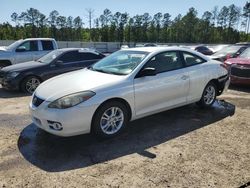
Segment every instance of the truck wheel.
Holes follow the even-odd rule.
[[[34,76],[29,76],[27,77],[22,81],[21,86],[21,90],[26,93],[33,94],[33,93],[40,84],[41,83],[40,79]]]

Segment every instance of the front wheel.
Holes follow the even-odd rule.
[[[33,94],[33,93],[38,86],[39,86],[41,82],[40,79],[34,76],[30,76],[26,78],[22,81],[21,86],[22,91],[26,93]]]
[[[93,118],[92,125],[92,131],[98,136],[104,138],[110,138],[115,136],[122,132],[122,131],[126,126],[128,122],[129,117],[128,115],[128,111],[125,105],[122,103],[116,101],[112,101],[106,103],[99,108],[95,114]]]
[[[209,82],[205,88],[203,92],[202,96],[200,100],[197,104],[202,107],[208,107],[212,106],[216,99],[217,93],[217,89],[216,85],[212,82]]]

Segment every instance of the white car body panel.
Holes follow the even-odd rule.
[[[135,103],[136,116],[141,117],[154,111],[177,105],[179,103],[184,104],[187,102],[186,98],[188,90],[189,79],[183,80],[185,73],[182,68],[174,71],[166,72],[158,74],[155,76],[136,78],[134,81]]]
[[[53,134],[61,136],[70,136],[82,134],[90,132],[92,118],[98,107],[104,102],[110,99],[118,98],[127,102],[131,110],[131,120],[137,119],[169,109],[180,106],[199,101],[202,95],[204,89],[208,82],[219,77],[227,75],[227,70],[220,66],[219,62],[211,60],[205,56],[188,49],[175,47],[171,48],[167,47],[155,47],[151,48],[142,48],[126,49],[124,50],[143,51],[148,51],[149,55],[128,75],[115,75],[98,72],[86,69],[69,73],[55,77],[41,84],[35,92],[35,95],[46,101],[37,107],[30,103],[30,111],[33,118],[33,122],[39,127]],[[177,50],[186,51],[198,55],[207,61],[205,63],[172,71],[161,73],[154,76],[149,76],[138,78],[134,78],[148,60],[157,54],[166,51],[172,51]],[[66,109],[52,109],[47,107],[51,102],[70,94],[76,93],[83,91],[94,91],[96,95],[84,102],[74,107]],[[56,131],[49,129],[47,120],[62,122],[64,127],[63,131]],[[42,125],[36,122],[36,118],[42,121]]]

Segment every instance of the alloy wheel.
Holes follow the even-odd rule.
[[[100,126],[102,130],[105,134],[110,135],[117,133],[120,130],[123,125],[124,121],[124,114],[122,110],[118,107],[111,107],[105,111],[101,117],[100,124]]]
[[[216,95],[216,91],[214,87],[211,85],[209,85],[205,90],[204,97],[204,101],[206,105],[208,105],[212,104],[214,100]]]
[[[35,90],[40,84],[40,80],[36,78],[32,78],[28,80],[27,81],[25,87],[26,91],[32,94]]]

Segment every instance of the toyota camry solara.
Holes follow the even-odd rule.
[[[55,77],[45,82],[38,87],[34,93],[30,105],[30,110],[34,124],[48,132],[60,136],[70,136],[88,133],[92,132],[101,137],[112,137],[120,133],[130,121],[163,111],[196,102],[199,106],[207,107],[211,106],[214,102],[217,96],[221,94],[227,87],[229,83],[228,73],[224,65],[201,54],[185,48],[171,47],[145,47],[141,48],[127,49],[116,52],[93,65],[85,69],[69,73]]]

